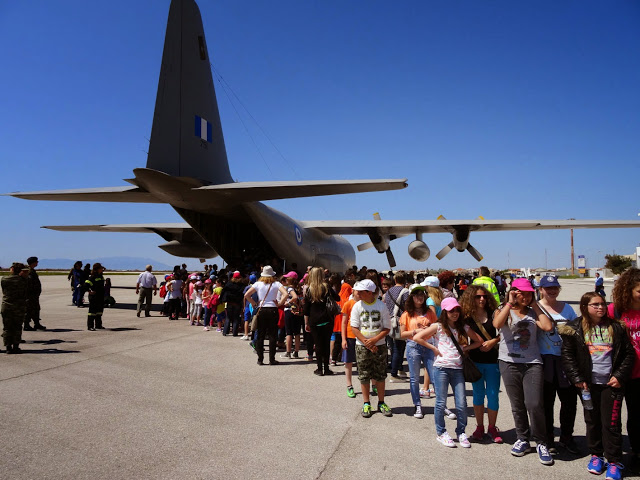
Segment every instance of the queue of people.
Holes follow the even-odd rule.
[[[435,395],[434,422],[438,441],[444,446],[470,448],[473,442],[504,443],[498,424],[500,385],[503,381],[515,424],[516,440],[509,453],[519,458],[535,449],[541,464],[552,465],[559,448],[578,454],[574,433],[578,399],[582,402],[589,453],[588,472],[616,480],[622,477],[622,402],[627,404],[627,429],[632,451],[632,469],[640,467],[640,413],[636,407],[640,392],[640,270],[632,268],[621,275],[614,287],[611,305],[595,290],[581,296],[578,315],[570,305],[557,299],[562,288],[556,276],[546,275],[534,285],[527,278],[517,278],[498,287],[483,266],[476,281],[461,284],[451,271],[424,278],[400,271],[388,279],[374,270],[352,269],[340,276],[317,267],[309,269],[302,277],[294,269],[281,276],[269,265],[249,274],[223,269],[188,274],[184,265],[162,281],[159,292],[163,300],[163,313],[173,321],[186,316],[190,324],[233,335],[249,341],[260,366],[265,365],[265,338],[269,341],[268,365],[278,365],[277,350],[284,350],[281,359],[299,359],[301,348],[306,345],[306,360],[316,362],[315,376],[331,376],[340,361],[344,364],[347,397],[356,398],[352,367],[356,365],[362,401],[361,415],[367,419],[377,412],[390,417],[394,412],[385,400],[387,372],[394,383],[407,380],[403,366],[405,356],[414,418],[423,419],[422,401]],[[42,290],[35,283],[37,258],[31,257],[29,266],[15,262],[10,275],[2,278],[4,343],[8,353],[19,353],[22,328],[30,320],[41,327],[38,305],[28,303]],[[81,290],[89,293],[88,330],[103,329],[104,288],[103,265],[95,263]],[[138,278],[138,317],[144,302],[147,317],[152,297],[157,291],[150,265]],[[467,437],[466,382],[472,382],[475,430]],[[560,435],[556,442],[554,410],[556,395],[560,402]],[[446,430],[446,419],[456,420],[455,438]],[[449,386],[453,392],[455,413],[446,407]],[[70,274],[74,284],[80,276],[78,263]],[[378,397],[375,411],[370,399]],[[74,289],[74,304],[80,302]]]

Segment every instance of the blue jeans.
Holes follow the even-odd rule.
[[[428,372],[429,370],[427,366],[429,363],[433,366],[434,356],[433,351],[409,339],[406,343],[406,354],[410,377],[410,391],[412,399],[414,405],[421,405],[420,394],[419,396],[420,384],[420,369],[423,364]]]
[[[437,435],[442,435],[446,430],[444,418],[444,411],[446,403],[446,399],[449,385],[451,385],[454,394],[455,404],[457,412],[457,426],[455,431],[457,435],[464,433],[467,425],[467,405],[465,391],[465,382],[462,369],[442,368],[435,366],[433,369],[433,375],[432,380],[436,389],[436,397],[434,417]]]

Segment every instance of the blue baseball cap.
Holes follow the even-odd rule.
[[[540,281],[540,287],[560,287],[560,285],[556,276],[554,275],[547,275],[543,277],[542,277]]]

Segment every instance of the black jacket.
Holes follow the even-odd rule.
[[[221,302],[225,303],[227,302],[233,304],[242,305],[244,294],[243,294],[245,286],[243,283],[230,281],[224,286],[220,295],[221,299]]]
[[[558,332],[562,337],[562,366],[571,384],[585,382],[592,384],[592,365],[591,356],[584,339],[584,332],[582,326],[582,316],[564,325],[558,327]],[[615,377],[623,387],[630,377],[635,359],[635,354],[624,325],[616,320],[613,321],[612,370],[611,375]]]

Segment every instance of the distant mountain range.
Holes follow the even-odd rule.
[[[84,265],[88,263],[92,265],[98,262],[105,266],[107,270],[126,270],[143,271],[148,264],[153,265],[154,271],[169,271],[173,270],[173,266],[168,265],[149,258],[131,257],[126,257],[106,257],[90,259],[47,259],[43,258],[39,260],[38,270],[55,269],[71,269],[77,260],[81,260]]]

